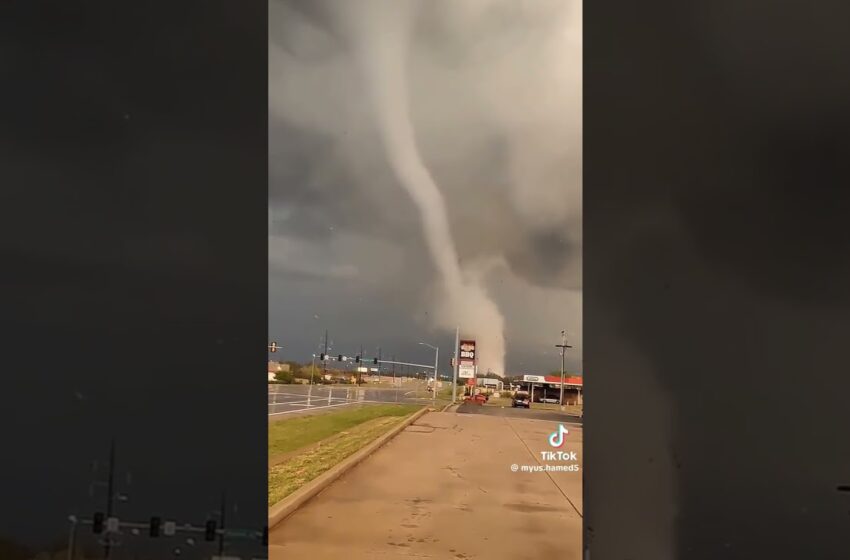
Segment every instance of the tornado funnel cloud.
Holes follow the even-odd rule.
[[[436,326],[453,329],[457,325],[465,336],[475,337],[480,345],[479,364],[480,369],[504,373],[504,319],[498,307],[488,294],[479,278],[466,275],[460,266],[456,247],[452,236],[444,196],[424,163],[417,146],[409,105],[407,85],[407,55],[415,6],[408,0],[363,0],[356,2],[333,2],[337,26],[349,45],[364,77],[383,146],[390,164],[400,184],[410,196],[418,208],[428,249],[440,277],[442,290]]]

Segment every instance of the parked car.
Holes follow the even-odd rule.
[[[555,404],[559,404],[559,399],[551,397],[544,397],[540,399],[541,404],[542,403]]]
[[[527,392],[517,391],[512,398],[512,408],[521,407],[530,408],[530,396]]]
[[[476,395],[466,396],[465,399],[468,403],[483,405],[487,400],[484,394],[474,394]]]

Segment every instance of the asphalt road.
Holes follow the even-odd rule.
[[[398,388],[376,388],[339,385],[269,385],[268,396],[268,415],[270,421],[295,415],[328,411],[354,405],[390,403],[428,403],[431,399],[426,397],[423,384],[410,383]]]
[[[462,414],[475,414],[504,417],[543,420],[558,422],[566,422],[579,425],[582,425],[582,418],[554,410],[538,409],[532,404],[531,408],[527,409],[523,408],[514,408],[510,406],[480,405],[462,403],[455,412]]]

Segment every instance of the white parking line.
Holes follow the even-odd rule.
[[[268,406],[287,405],[297,405],[316,406],[305,400],[301,400],[297,401],[285,401],[268,403]],[[333,401],[352,402],[366,402],[364,401],[352,401],[348,399],[340,399],[334,398]],[[313,403],[320,399],[312,399]],[[322,402],[326,402],[326,399],[321,399]]]
[[[343,401],[347,403],[364,403],[387,404],[397,404],[393,401],[362,400],[352,399],[346,399],[334,397],[331,401]],[[307,403],[306,399],[301,401],[289,401],[272,403],[268,403],[268,406],[272,406],[288,404],[296,404]],[[313,399],[316,400],[327,401],[323,398],[321,399]],[[431,400],[429,399],[421,398],[420,400]]]
[[[282,405],[301,406],[298,410],[291,410],[279,412],[269,412],[268,416],[293,413],[308,409],[312,410],[357,404],[361,404],[365,403],[372,404],[397,404],[392,401],[353,400],[349,399],[342,399],[334,398],[333,401],[344,401],[334,404],[330,404],[322,406],[309,404],[311,405],[306,404],[307,401],[270,403],[268,403],[268,406],[278,406]]]
[[[310,409],[311,410],[316,410],[326,408],[330,408],[335,407],[344,406],[352,404],[356,404],[357,400],[344,403],[320,406]],[[303,409],[285,411],[272,413],[269,413],[268,416],[287,414],[301,412],[308,409],[301,408]]]

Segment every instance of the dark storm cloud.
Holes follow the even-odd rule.
[[[539,296],[549,304],[539,314],[539,330],[517,328],[518,315],[505,317],[515,335],[507,344],[519,352],[540,337],[555,338],[564,326],[575,333],[577,350],[570,358],[572,367],[580,366],[581,213],[580,14],[571,3],[490,1],[461,4],[450,2],[420,3],[408,72],[414,128],[422,156],[447,200],[450,222],[462,266],[481,273],[504,307],[530,290],[556,288]],[[383,151],[362,79],[333,20],[339,4],[327,2],[274,2],[270,4],[270,246],[290,246],[287,260],[276,263],[272,253],[272,289],[286,290],[285,269],[298,276],[330,266],[336,258],[352,266],[350,277],[340,273],[339,283],[366,282],[376,290],[372,305],[403,321],[411,319],[424,330],[435,320],[428,308],[436,273],[423,245],[419,213],[394,176]],[[344,329],[373,330],[376,337],[389,336],[386,326],[360,323],[354,318],[340,317]],[[556,359],[539,357],[529,368],[551,369]],[[309,264],[294,262],[292,242],[307,248],[299,253]],[[287,310],[271,308],[271,321],[276,324]],[[384,246],[387,265],[370,253]],[[348,248],[344,256],[333,245]],[[398,297],[380,297],[382,290]]]
[[[722,2],[677,11],[683,19],[670,23],[656,13],[637,11],[594,13],[622,46],[605,45],[603,38],[588,47],[594,74],[588,80],[588,111],[595,123],[586,139],[587,260],[588,359],[595,359],[587,388],[589,437],[586,443],[588,523],[593,529],[593,558],[842,558],[846,555],[847,503],[834,489],[849,478],[850,447],[841,427],[849,425],[846,333],[850,331],[850,264],[846,218],[850,209],[847,127],[849,115],[850,83],[847,77],[846,13],[810,12],[792,4]],[[629,95],[612,102],[610,78],[630,85]],[[629,61],[612,74],[603,64],[610,58]],[[612,463],[629,456],[629,478]],[[653,27],[655,41],[647,42],[642,17]]]
[[[264,110],[261,103],[246,102],[252,87],[263,98],[265,37],[245,42],[243,26],[258,23],[263,14],[241,6],[239,17],[223,17],[224,6],[213,1],[179,10],[109,3],[78,5],[59,3],[7,3],[0,19],[6,86],[0,92],[0,158],[2,171],[0,241],[4,367],[2,418],[4,452],[0,535],[38,546],[66,538],[68,513],[90,516],[101,504],[88,499],[92,459],[105,460],[109,438],[117,436],[119,469],[136,475],[129,502],[121,505],[120,515],[143,520],[153,513],[202,521],[221,488],[227,486],[243,507],[237,518],[259,528],[266,518],[265,465],[252,459],[264,444],[265,416],[252,405],[238,412],[240,403],[263,397],[232,374],[253,362],[261,368],[263,332],[255,327],[266,308],[263,280],[266,236],[261,228],[234,233],[233,223],[246,215],[262,216],[265,206]],[[226,415],[195,414],[192,403],[230,412]],[[231,429],[243,434],[222,446],[221,434]]]

